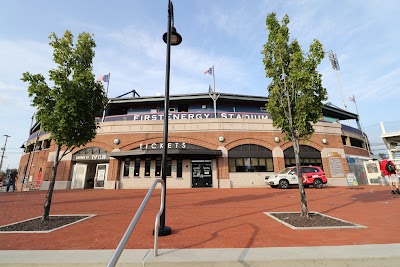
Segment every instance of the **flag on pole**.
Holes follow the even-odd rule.
[[[355,98],[353,94],[352,96],[349,97],[349,101],[355,102]]]
[[[210,84],[209,86],[209,94],[213,94],[213,91]]]
[[[204,72],[204,74],[208,74],[212,75],[213,73],[213,68],[212,67],[210,68]]]
[[[107,82],[108,84],[109,80],[109,74],[101,76],[98,78],[98,82],[99,81]]]

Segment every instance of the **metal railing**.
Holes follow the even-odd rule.
[[[158,254],[158,233],[159,223],[160,217],[164,209],[164,197],[165,193],[164,182],[160,177],[154,181],[152,185],[141,204],[138,210],[127,229],[115,251],[109,262],[107,266],[110,267],[114,267],[118,261],[120,256],[122,253],[125,246],[143,211],[149,200],[151,195],[158,183],[161,183],[161,200],[160,209],[156,217],[154,231],[154,256],[156,257]]]

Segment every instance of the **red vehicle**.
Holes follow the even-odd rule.
[[[279,186],[280,188],[285,189],[289,188],[292,185],[298,185],[297,170],[295,166],[291,166],[293,167],[288,167],[281,171],[277,174],[270,177],[269,176],[265,177],[266,182],[272,187],[275,188]],[[317,166],[302,166],[303,183],[305,187],[309,187],[309,185],[313,185],[313,187],[318,188],[322,188],[323,184],[327,184],[327,179],[325,174],[321,167]]]

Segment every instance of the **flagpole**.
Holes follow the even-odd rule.
[[[215,75],[214,64],[212,68],[213,69],[212,74],[213,72],[213,79],[214,87],[213,98],[215,99],[216,98],[216,94],[215,81]]]
[[[110,72],[108,75],[107,83],[106,92],[106,96],[108,100],[108,92],[110,77]],[[107,106],[105,107],[104,108],[102,118],[102,122],[104,122],[105,116],[105,114]],[[107,104],[108,106],[108,103]]]
[[[350,97],[350,101],[353,101],[355,105],[356,109],[357,117],[358,115],[358,120],[356,121],[358,125],[359,130],[363,131],[362,132],[363,138],[364,136],[364,141],[366,145],[369,155],[371,155],[371,152],[368,140],[365,134],[364,128],[360,122],[359,113],[356,101],[354,94],[353,95],[351,99]]]
[[[359,115],[359,113],[356,101],[353,93],[353,101],[355,104],[357,115]]]
[[[215,79],[215,75],[214,64],[212,68],[213,78],[214,87],[213,94],[213,98],[212,96],[214,107],[214,118],[217,118],[217,109],[216,102],[220,95],[217,96],[216,94]]]

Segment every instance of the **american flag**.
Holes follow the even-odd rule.
[[[109,82],[109,75],[102,75],[104,76],[100,76],[98,79],[98,81]]]
[[[212,67],[210,68],[204,72],[204,74],[208,74],[212,75],[213,73],[213,68]]]

